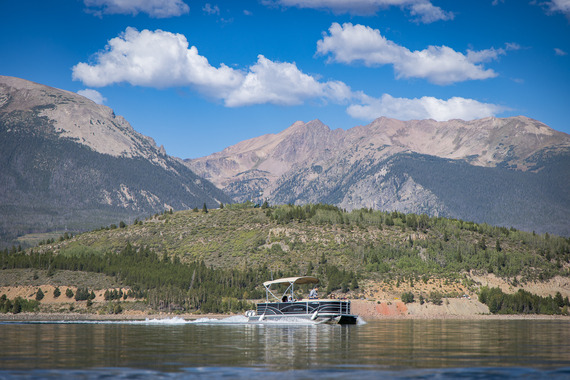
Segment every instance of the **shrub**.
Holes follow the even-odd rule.
[[[36,293],[35,299],[38,301],[40,301],[44,298],[44,294],[42,290],[41,289],[40,287]]]
[[[414,296],[412,292],[404,292],[406,293],[402,293],[401,298],[404,303],[410,303],[414,302]]]
[[[432,291],[434,292],[430,292],[429,299],[434,305],[441,305],[442,303],[442,294],[436,291]]]

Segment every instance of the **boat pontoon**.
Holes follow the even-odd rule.
[[[313,299],[295,300],[294,293],[294,286],[305,284],[316,284],[320,281],[317,278],[308,276],[284,278],[263,282],[266,292],[266,302],[258,303],[256,309],[245,312],[249,322],[277,321],[292,318],[298,318],[305,319],[319,323],[355,324],[357,321],[357,316],[351,314],[350,306],[350,301],[346,300],[324,299]],[[290,284],[280,298],[271,290],[271,286],[277,284]],[[273,298],[270,303],[270,296]]]

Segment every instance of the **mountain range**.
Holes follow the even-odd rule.
[[[347,209],[368,208],[443,216],[533,231],[570,235],[570,136],[552,129],[541,122],[522,116],[506,118],[488,118],[470,121],[454,120],[439,122],[432,120],[401,121],[382,117],[365,126],[332,130],[318,120],[295,123],[278,134],[270,134],[247,140],[205,157],[185,161],[190,168],[222,189],[237,201],[269,202],[273,204],[330,203]]]
[[[5,242],[24,234],[54,230],[81,231],[115,223],[123,219],[127,221],[171,208],[177,210],[203,206],[214,207],[233,201],[225,193],[191,171],[181,160],[166,155],[163,147],[158,148],[153,139],[136,132],[123,117],[115,115],[110,108],[96,103],[80,95],[17,78],[0,76],[0,240]]]
[[[36,232],[59,231],[83,231],[123,220],[129,221],[171,208],[177,210],[251,200],[257,203],[285,204],[328,203],[348,210],[367,208],[442,216],[495,225],[570,236],[570,136],[528,117],[490,118],[470,121],[454,120],[439,122],[432,120],[402,121],[381,117],[368,125],[332,130],[320,121],[297,122],[280,132],[246,140],[206,157],[184,160],[170,156],[150,138],[139,133],[122,117],[114,114],[113,110],[74,93],[11,77],[0,76],[0,242],[8,242],[19,236]]]

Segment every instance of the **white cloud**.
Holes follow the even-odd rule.
[[[98,104],[102,104],[107,100],[102,94],[95,90],[91,89],[83,89],[85,90],[81,90],[77,91],[78,94],[87,98]]]
[[[554,48],[555,54],[558,56],[566,56],[568,53],[563,50],[559,48]]]
[[[193,46],[188,48],[189,44],[184,35],[159,30],[153,31],[145,30],[141,31],[128,27],[124,33],[110,40],[105,50],[95,55],[95,63],[91,65],[87,63],[79,63],[72,68],[73,79],[82,81],[86,86],[99,87],[124,82],[135,85],[159,88],[178,86],[193,86],[206,93],[211,93],[215,95],[226,93],[240,84],[243,79],[243,74],[223,64],[218,68],[211,66],[206,58],[198,54],[197,48]]]
[[[93,64],[80,63],[73,67],[73,79],[82,81],[87,86],[98,87],[127,82],[132,85],[158,88],[187,86],[222,102],[228,107],[238,107],[259,104],[295,105],[311,99],[338,104],[351,104],[346,111],[355,118],[371,120],[382,115],[403,119],[415,119],[432,118],[439,120],[454,118],[470,119],[492,115],[503,110],[500,106],[478,102],[472,99],[456,98],[444,100],[428,97],[417,99],[394,98],[387,94],[378,99],[351,90],[349,86],[340,81],[324,81],[303,72],[294,63],[273,61],[260,54],[254,64],[242,71],[222,64],[217,68],[209,64],[206,57],[199,55],[196,47],[190,47],[184,36],[159,30],[154,31],[144,30],[140,32],[133,28],[128,28],[121,35],[110,40],[105,50],[95,55]],[[84,90],[83,96],[98,93],[93,90]]]
[[[323,55],[331,55],[330,61],[348,64],[359,60],[368,66],[389,64],[393,65],[397,78],[424,78],[433,83],[443,85],[469,80],[479,80],[496,77],[497,73],[491,69],[486,69],[478,63],[495,59],[500,55],[505,53],[505,49],[489,49],[478,51],[468,50],[467,56],[446,46],[432,46],[420,51],[412,51],[389,40],[380,34],[380,31],[363,25],[346,23],[341,26],[337,23],[333,23],[329,29],[329,34],[323,33],[323,39],[317,42],[317,53]],[[515,48],[515,44],[507,45],[507,51]]]
[[[511,43],[507,42],[506,44],[505,42],[506,50],[519,50],[523,48],[517,43]]]
[[[292,105],[301,104],[305,99],[314,98],[330,99],[336,102],[342,102],[351,96],[351,92],[348,86],[341,82],[320,82],[313,77],[300,71],[294,63],[280,62],[274,62],[259,54],[258,60],[249,70],[242,83],[225,98],[225,104],[230,107],[268,103],[286,105]]]
[[[277,4],[282,6],[291,7],[305,8],[329,10],[336,14],[348,13],[356,15],[374,15],[381,9],[393,6],[397,6],[408,11],[418,22],[429,23],[441,20],[449,20],[454,18],[453,12],[447,12],[433,5],[430,0],[264,0],[263,3],[270,5]]]
[[[218,6],[216,5],[212,6],[211,4],[207,3],[206,3],[204,7],[202,9],[206,14],[213,15],[218,15],[220,14],[220,10]]]
[[[190,86],[207,95],[224,101],[227,106],[235,107],[239,106],[270,103],[284,105],[301,104],[305,99],[319,98],[325,101],[344,102],[351,96],[350,88],[342,82],[322,82],[311,76],[300,71],[294,63],[274,62],[259,54],[257,62],[246,70],[237,70],[222,64],[217,68],[209,64],[207,58],[198,54],[197,48],[189,45],[185,36],[159,30],[153,32],[148,30],[139,31],[130,27],[119,36],[110,40],[105,50],[95,55],[93,64],[79,63],[72,68],[72,79],[82,81],[86,86],[99,87],[125,82],[135,85],[159,88],[170,87]]]
[[[85,5],[89,11],[97,15],[106,14],[127,14],[136,15],[139,13],[145,13],[152,17],[159,18],[164,18],[182,15],[188,13],[189,9],[188,5],[181,0],[84,0]]]
[[[409,120],[432,119],[439,121],[443,121],[453,119],[471,120],[495,115],[506,110],[506,108],[494,104],[486,103],[482,103],[473,99],[469,99],[458,97],[453,97],[447,100],[439,99],[432,97],[426,97],[410,99],[408,98],[395,98],[388,94],[384,94],[381,98],[376,98],[365,96],[362,97],[362,105],[354,104],[348,107],[347,111],[352,117],[368,121],[383,116],[404,120]]]
[[[486,49],[478,51],[467,50],[467,60],[472,63],[476,63],[487,62],[498,59],[497,58],[501,55],[507,54],[506,53],[505,49],[499,48],[500,49],[490,48],[491,49]]]
[[[559,12],[565,14],[566,17],[570,19],[570,0],[552,0],[542,4],[546,5],[548,11],[551,12]]]

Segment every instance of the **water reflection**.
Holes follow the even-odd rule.
[[[533,367],[568,366],[570,362],[570,323],[563,321],[496,320],[492,321],[407,320],[379,322],[373,328],[359,330],[356,340],[361,343],[357,346],[357,351],[363,355],[365,363],[386,366],[392,368],[434,368],[457,367],[491,367],[514,366]]]
[[[298,325],[201,324],[177,323],[163,325],[118,323],[96,324],[28,324],[0,323],[0,369],[15,369],[141,368],[162,371],[186,371],[190,368],[244,367],[275,371],[324,369],[397,370],[440,368],[505,367],[550,368],[570,367],[570,322],[563,320],[548,321],[508,320],[476,321],[422,320],[374,321],[360,326]]]

